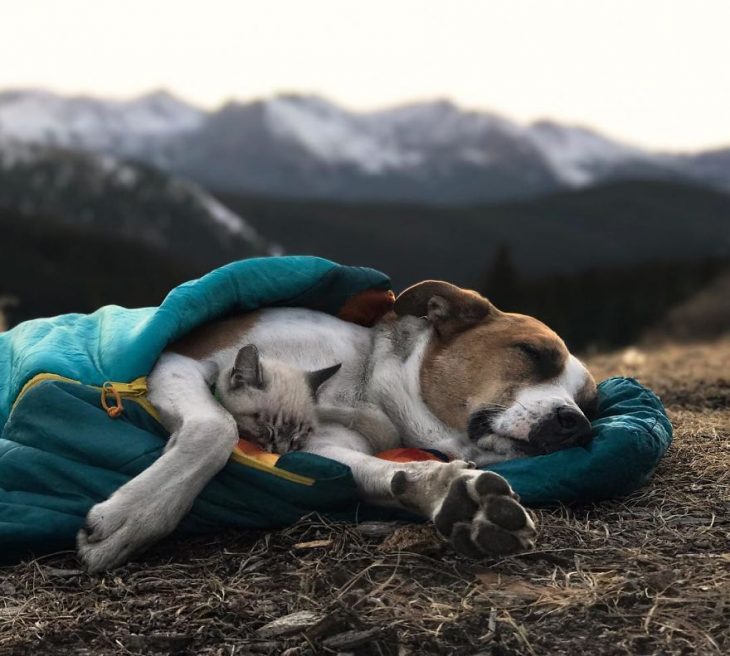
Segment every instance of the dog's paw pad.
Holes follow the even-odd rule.
[[[517,552],[525,548],[517,536],[491,524],[483,523],[477,527],[475,538],[474,540],[482,552],[492,555],[505,555]]]
[[[527,526],[529,519],[524,508],[511,497],[500,496],[490,500],[487,505],[486,516],[492,523],[509,531],[519,531]]]
[[[391,480],[391,492],[397,497],[403,496],[407,492],[409,485],[408,477],[405,471],[401,470],[394,474]]]
[[[474,488],[479,496],[492,495],[503,495],[508,496],[512,494],[512,490],[506,480],[500,476],[492,472],[485,471],[478,476],[474,482]]]
[[[466,556],[477,559],[484,556],[484,552],[477,547],[472,537],[472,527],[470,523],[466,522],[461,522],[454,525],[450,537],[450,543],[456,551]]]
[[[478,505],[470,496],[468,490],[468,478],[464,476],[457,479],[452,483],[437,515],[434,520],[435,525],[438,531],[443,535],[448,537],[453,530],[454,525],[460,522],[470,522],[478,509]]]

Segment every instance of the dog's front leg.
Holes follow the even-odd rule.
[[[79,557],[90,572],[109,569],[125,563],[131,555],[143,549],[173,531],[204,486],[226,463],[237,438],[237,428],[234,420],[213,398],[208,387],[206,367],[188,358],[173,354],[163,354],[148,380],[150,401],[160,410],[162,422],[172,434],[165,453],[147,469],[120,488],[107,500],[94,506],[88,513],[85,528],[79,532],[77,540]]]
[[[495,473],[477,470],[465,461],[457,460],[446,463],[435,461],[396,463],[381,459],[373,456],[367,440],[353,431],[333,424],[323,426],[308,442],[306,450],[338,461],[350,467],[361,497],[365,501],[378,505],[401,507],[433,521],[437,529],[457,551],[473,557],[512,553],[531,548],[536,532],[533,518],[520,504],[506,480]]]

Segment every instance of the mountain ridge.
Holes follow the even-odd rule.
[[[219,192],[356,201],[397,201],[451,204],[512,200],[625,179],[690,180],[730,191],[730,149],[717,149],[691,154],[651,152],[606,136],[590,128],[543,120],[522,125],[493,112],[465,109],[448,100],[438,99],[363,112],[349,110],[317,95],[287,94],[251,101],[231,101],[207,112],[161,89],[130,100],[107,100],[86,96],[67,97],[40,90],[0,91],[0,137],[77,149],[134,159],[193,179]]]
[[[124,161],[108,155],[69,150],[65,148],[12,141],[0,138],[0,211],[14,212],[26,218],[30,230],[37,217],[46,217],[67,225],[99,229],[109,234],[111,240],[121,237],[170,253],[199,267],[211,267],[232,259],[271,253],[272,246],[248,223],[194,183],[174,177],[152,166]]]

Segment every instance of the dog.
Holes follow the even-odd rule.
[[[364,402],[380,409],[399,431],[368,438],[341,424],[323,422],[307,441],[306,450],[350,466],[360,497],[369,503],[403,508],[433,521],[438,531],[457,551],[470,556],[506,554],[532,548],[536,532],[534,520],[502,477],[473,467],[509,458],[543,453],[587,443],[592,433],[589,419],[597,405],[597,385],[583,364],[570,353],[558,335],[535,318],[501,311],[479,294],[442,281],[423,281],[400,293],[391,312],[370,329],[316,311],[292,308],[267,309],[203,326],[164,351],[148,377],[149,399],[159,411],[163,425],[171,434],[164,454],[147,469],[90,510],[77,540],[79,557],[90,573],[111,569],[174,530],[204,486],[225,465],[239,436],[235,419],[212,397],[211,385],[244,344],[255,343],[263,355],[310,371],[338,363],[343,365],[319,390],[319,397],[325,404],[354,407]],[[438,449],[459,456],[457,460],[396,463],[374,457],[377,452],[402,446]]]

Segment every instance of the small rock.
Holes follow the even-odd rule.
[[[16,587],[12,583],[8,582],[2,582],[0,585],[0,595],[4,595],[11,596],[16,593]]]
[[[322,641],[322,645],[329,649],[340,650],[352,649],[369,643],[383,636],[383,629],[379,627],[374,627],[369,629],[348,631],[328,638]]]
[[[657,592],[662,592],[671,586],[676,581],[676,576],[673,570],[669,569],[665,569],[650,573],[645,576],[645,582],[648,587]]]
[[[633,347],[625,349],[621,357],[622,364],[629,367],[638,367],[644,365],[647,359],[645,354],[637,348]]]
[[[348,628],[347,618],[341,611],[336,611],[325,616],[318,622],[309,628],[306,632],[306,636],[309,640],[320,639],[342,632]]]
[[[305,630],[322,619],[322,615],[311,611],[299,611],[272,621],[256,630],[257,635],[263,638],[268,638],[291,635],[301,632]]]
[[[356,530],[364,536],[372,538],[383,538],[392,534],[398,526],[398,524],[391,522],[385,522],[370,521],[366,522],[362,522],[356,526]]]

